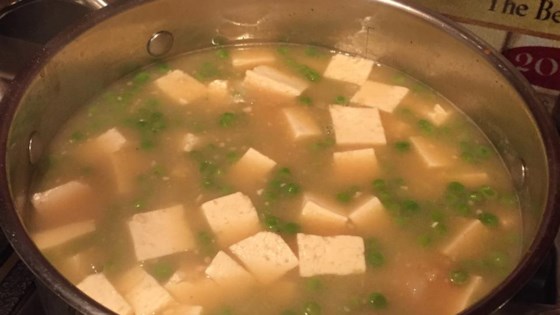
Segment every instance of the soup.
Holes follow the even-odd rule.
[[[272,45],[264,46],[219,48],[196,52],[152,65],[115,83],[61,128],[35,176],[32,199],[34,210],[25,221],[35,243],[57,269],[90,296],[118,314],[375,314],[453,314],[462,310],[500,283],[518,262],[521,245],[520,209],[509,175],[496,151],[477,127],[437,91],[396,70],[373,61],[312,46]]]

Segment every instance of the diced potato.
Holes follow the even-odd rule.
[[[368,199],[353,210],[348,217],[349,219],[354,225],[359,232],[369,235],[382,235],[388,232],[391,225],[391,219],[385,208],[377,197],[371,197]]]
[[[290,131],[295,141],[305,139],[316,136],[320,136],[322,132],[317,122],[307,113],[302,108],[294,107],[287,107],[282,109],[282,112],[287,121]]]
[[[329,109],[334,128],[336,144],[341,145],[359,145],[363,146],[378,145],[382,145],[386,144],[386,139],[378,108],[362,108],[334,105],[330,105]]]
[[[183,151],[188,152],[189,152],[193,151],[196,147],[196,146],[200,144],[201,140],[200,138],[195,135],[191,133],[187,133],[183,139]]]
[[[437,144],[430,140],[420,136],[416,136],[409,138],[414,147],[416,151],[420,156],[427,168],[439,168],[444,167],[449,165],[451,161],[451,157],[447,153],[449,152],[444,152]]]
[[[358,57],[349,56],[340,54],[336,54],[331,59],[324,73],[324,77],[327,78],[353,83],[361,86],[368,78],[374,62],[371,60]]]
[[[277,164],[275,161],[266,156],[251,147],[244,154],[230,169],[227,176],[235,182],[239,187],[251,190],[257,186],[263,184],[266,180],[269,173]]]
[[[453,312],[454,314],[458,313],[463,310],[474,302],[474,298],[475,294],[479,291],[483,283],[483,278],[477,275],[472,277],[466,285],[462,288],[463,292],[460,295],[457,301],[453,301]]]
[[[159,78],[154,82],[157,88],[163,93],[177,103],[184,105],[191,103],[207,95],[207,90],[205,85],[198,81],[196,79],[180,70],[174,70]]]
[[[208,98],[209,102],[214,104],[225,105],[229,105],[232,100],[229,90],[229,86],[228,81],[224,80],[215,80],[211,82],[207,85]]]
[[[305,196],[303,206],[300,217],[300,222],[304,231],[314,233],[339,233],[346,230],[348,218],[341,214],[329,209],[313,200],[310,196]]]
[[[366,149],[339,152],[335,152],[333,158],[334,166],[333,170],[334,174],[341,183],[350,182],[350,183],[358,181],[369,180],[373,179],[377,172],[378,168],[377,159],[373,148]]]
[[[179,281],[172,281],[173,277],[165,284],[165,289],[178,301],[185,304],[194,305],[210,305],[216,301],[221,300],[225,298],[222,287],[219,286],[215,281],[205,278],[191,281],[186,279]]]
[[[441,105],[437,104],[436,104],[432,110],[427,115],[429,119],[434,125],[439,126],[440,126],[447,121],[447,120],[451,115],[450,111],[446,111]]]
[[[408,93],[409,89],[405,87],[389,85],[372,81],[365,81],[356,94],[351,98],[351,102],[380,109],[386,112],[392,113],[395,108],[399,105],[402,100]]]
[[[300,262],[299,271],[301,277],[310,277],[318,275],[347,275],[365,273],[366,267],[364,252],[365,251],[363,239],[361,237],[344,235],[324,237],[320,236],[303,234],[299,233],[297,237],[298,250]]]
[[[464,224],[462,228],[452,237],[450,241],[444,244],[441,248],[441,252],[445,255],[456,261],[468,258],[470,258],[478,252],[480,245],[490,240],[492,236],[489,229],[477,219],[474,219]]]
[[[276,58],[273,52],[269,50],[250,49],[246,50],[236,50],[231,53],[231,59],[233,68],[244,69],[254,67],[259,65],[270,64],[275,62]]]
[[[44,251],[71,241],[96,231],[95,221],[91,220],[74,223],[35,233],[31,237],[39,249]]]
[[[115,285],[119,291],[123,293],[124,297],[132,307],[134,309],[135,315],[151,315],[164,309],[175,302],[171,295],[150,275],[140,267],[135,267],[125,272]]]
[[[262,65],[256,67],[252,70],[247,70],[243,83],[246,88],[254,88],[271,92],[280,95],[291,97],[299,96],[309,85],[306,81],[294,76],[286,74],[272,67]]]
[[[184,209],[182,205],[177,205],[172,207],[136,214],[128,222],[128,227],[133,241],[133,245],[137,260],[140,261],[151,259],[189,250],[195,247],[194,237],[187,223]]]
[[[256,279],[246,270],[224,252],[220,250],[209,265],[204,272],[213,280],[221,286],[227,289],[241,290],[248,287],[256,285]]]
[[[113,153],[118,151],[125,145],[127,141],[125,137],[115,128],[110,129],[93,140],[94,145],[96,148],[96,150],[102,151],[107,154]]]
[[[119,315],[129,315],[133,314],[133,310],[123,297],[119,294],[115,288],[101,272],[97,274],[92,274],[84,279],[76,285],[79,289],[93,299]]]
[[[271,232],[260,232],[252,236],[230,246],[229,249],[261,283],[266,284],[271,283],[282,277],[284,274],[298,266],[298,260],[290,248],[280,236]]]
[[[164,311],[162,315],[202,315],[203,313],[203,308],[202,306],[182,305],[178,305],[170,307]]]
[[[257,213],[249,197],[239,192],[205,202],[201,207],[204,215],[213,232],[216,236],[218,243],[222,246],[227,246],[231,244],[256,233],[261,229]]]
[[[99,205],[98,198],[90,186],[77,180],[73,180],[66,183],[43,192],[33,194],[31,201],[39,217],[46,222],[58,225],[71,222],[82,219],[89,219],[95,217],[99,210]]]

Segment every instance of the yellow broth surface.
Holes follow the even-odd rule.
[[[52,142],[34,182],[32,199],[35,209],[27,223],[31,234],[46,256],[59,271],[86,292],[84,280],[94,274],[102,274],[128,307],[118,308],[120,314],[200,314],[223,315],[262,314],[278,315],[359,314],[455,314],[502,282],[518,261],[521,243],[520,210],[510,177],[494,148],[476,126],[437,91],[392,68],[371,61],[366,73],[368,82],[383,83],[380,93],[390,93],[395,85],[406,92],[393,108],[376,109],[377,104],[385,104],[383,98],[367,106],[355,97],[364,83],[352,83],[353,69],[335,69],[333,76],[326,71],[335,56],[345,56],[357,62],[365,60],[316,47],[283,45],[220,48],[193,53],[157,63],[116,82],[69,121]],[[269,231],[279,236],[299,262],[270,281],[262,281],[247,262],[231,251],[231,246],[256,233],[220,242],[202,209],[204,203],[237,193],[248,197],[257,214],[259,231]],[[315,235],[322,237],[353,236],[358,254],[347,259],[366,267],[344,272],[345,267],[304,276],[297,235]],[[379,115],[386,144],[341,143],[336,137],[346,131],[333,123],[332,108],[374,108]],[[185,222],[169,220],[149,231],[147,238],[160,239],[164,235],[187,235],[190,240],[163,239],[162,244],[187,244],[163,255],[138,260],[137,246],[146,245],[133,237],[131,222],[136,215],[177,206]],[[258,279],[255,283],[226,285],[207,269],[219,252],[225,253],[241,270]],[[186,86],[187,100],[158,85],[157,80],[176,70],[192,79],[203,95],[194,98]],[[238,162],[251,148],[275,163],[261,172],[261,166]],[[373,149],[375,159],[337,161],[336,153]],[[351,216],[360,206],[380,200],[373,219],[362,221]],[[286,77],[304,84],[303,91],[290,94],[265,82],[283,85]],[[326,213],[303,218],[302,209],[311,200]],[[312,269],[333,258],[316,253],[305,268]],[[281,79],[255,69],[264,66],[286,76]],[[101,138],[109,129],[117,132],[120,140]],[[146,295],[150,309],[138,303],[143,291]],[[297,113],[296,124],[287,119],[287,110]],[[89,222],[69,232],[66,228],[77,222]],[[309,130],[299,137],[293,124]],[[245,222],[233,222],[231,228],[243,230]],[[91,295],[110,308],[107,297]],[[79,189],[66,189],[68,183],[80,183]],[[247,81],[248,74],[257,75],[257,83]],[[322,216],[331,214],[337,219],[321,221]],[[425,154],[435,154],[436,163]]]

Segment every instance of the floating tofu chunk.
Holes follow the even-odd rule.
[[[331,105],[329,108],[330,115],[333,123],[336,143],[339,145],[382,145],[386,144],[386,139],[378,108],[361,108],[335,105]]]
[[[167,96],[176,102],[183,105],[191,103],[201,98],[206,96],[207,90],[205,85],[198,81],[196,79],[180,70],[174,70],[157,79],[154,83],[159,90]]]
[[[111,154],[109,158],[111,170],[115,184],[116,190],[119,194],[125,194],[133,191],[138,182],[138,176],[147,170],[151,167],[151,160],[137,150],[135,149],[127,150],[125,149]]]
[[[428,112],[427,115],[428,119],[436,126],[440,126],[447,121],[447,120],[451,115],[450,111],[445,110],[441,105],[437,104],[436,104],[432,110],[432,111]]]
[[[97,150],[103,151],[105,153],[113,153],[119,150],[126,144],[127,140],[116,128],[112,128],[107,131],[96,138],[93,141]]]
[[[118,285],[114,285],[123,293],[125,299],[132,307],[136,315],[151,315],[164,309],[175,302],[171,295],[150,275],[140,267],[136,267],[126,272],[118,281]]]
[[[483,283],[483,278],[477,275],[476,276],[472,276],[468,283],[461,287],[462,292],[460,293],[458,298],[456,301],[450,302],[453,306],[452,314],[456,314],[462,311],[472,304],[475,300],[474,298],[476,293],[481,287]]]
[[[298,266],[298,260],[290,248],[280,236],[271,232],[260,232],[229,247],[231,251],[255,277],[258,281],[264,284],[272,283],[283,276],[284,274]]]
[[[353,83],[361,86],[368,78],[374,63],[372,60],[340,54],[337,54],[332,57],[324,73],[324,77],[327,78]]]
[[[439,168],[444,167],[450,164],[450,155],[446,152],[442,151],[441,147],[432,141],[423,137],[417,136],[409,138],[414,147],[416,151],[420,156],[426,167],[431,168]]]
[[[203,308],[202,306],[180,305],[176,305],[178,306],[173,306],[165,310],[162,315],[202,315],[203,313]]]
[[[33,194],[31,201],[37,213],[40,217],[48,222],[63,223],[67,223],[75,220],[82,219],[93,218],[98,211],[99,199],[89,185],[79,181],[74,180],[53,188],[46,191]]]
[[[213,259],[209,266],[206,268],[205,273],[213,280],[221,286],[227,289],[231,289],[240,290],[244,288],[250,287],[256,284],[255,278],[246,270],[234,260],[221,250]]]
[[[342,182],[353,182],[373,179],[377,172],[378,167],[375,152],[373,148],[366,149],[339,152],[335,152],[333,156],[333,166],[334,175]]]
[[[215,281],[205,278],[191,281],[185,279],[178,281],[174,281],[174,276],[172,276],[169,281],[165,284],[165,288],[178,302],[193,305],[207,305],[213,303],[217,300],[221,300],[225,298],[222,287],[218,285]]]
[[[96,230],[95,222],[92,220],[86,220],[88,221],[79,222],[65,225],[55,228],[35,233],[30,236],[34,241],[37,247],[41,250],[46,250],[66,243],[91,233]]]
[[[242,188],[255,188],[255,185],[261,184],[265,182],[270,171],[278,164],[273,160],[254,149],[252,148],[246,151],[242,157],[231,167],[227,176],[233,180]]]
[[[121,315],[129,315],[133,314],[133,310],[123,297],[118,292],[115,288],[101,272],[97,274],[93,274],[87,277],[79,283],[77,285],[78,288],[93,299],[106,307],[115,313]]]
[[[297,236],[297,243],[300,262],[299,269],[300,276],[305,277],[310,277],[318,275],[347,275],[364,273],[366,270],[366,265],[364,253],[364,243],[362,237],[344,235],[325,237],[300,233]]]
[[[180,252],[189,250],[194,248],[194,239],[191,231],[188,225],[183,206],[177,205],[172,207],[136,214],[128,222],[128,226],[133,242],[136,259],[140,261],[164,256]]]
[[[281,110],[287,122],[290,132],[294,140],[299,140],[306,139],[311,137],[320,136],[322,132],[318,124],[304,109],[296,107],[287,107]]]
[[[251,70],[246,71],[246,74],[243,83],[246,88],[254,88],[274,93],[280,95],[291,97],[299,96],[309,85],[306,81],[295,76],[284,73],[274,68],[262,65],[264,66],[258,66]]]
[[[366,81],[351,99],[350,102],[372,107],[377,108],[386,112],[392,113],[395,108],[399,105],[402,100],[408,93],[409,89],[405,87],[390,85],[372,81]]]
[[[77,283],[83,279],[88,275],[102,267],[107,258],[104,251],[100,248],[96,246],[92,246],[73,255],[64,260],[62,263],[56,265],[57,269],[59,269],[64,276],[74,283]]]
[[[184,137],[182,143],[183,151],[188,152],[189,152],[193,151],[196,147],[198,145],[201,143],[201,139],[195,135],[191,133],[187,133]]]
[[[377,197],[371,197],[368,199],[353,210],[348,217],[351,222],[353,223],[357,230],[368,235],[382,235],[388,232],[391,227],[391,219],[385,208]]]
[[[214,104],[227,105],[231,103],[232,99],[230,94],[229,89],[228,81],[224,80],[214,80],[208,84],[207,89],[208,101]]]
[[[479,250],[480,244],[483,244],[491,239],[492,235],[488,227],[487,227],[478,220],[474,219],[467,222],[460,228],[456,234],[451,237],[449,242],[445,243],[441,248],[441,253],[456,261],[469,258],[476,254]]]
[[[326,207],[308,196],[305,196],[303,206],[300,217],[300,220],[303,230],[307,232],[318,233],[338,233],[344,231],[347,227],[348,218],[345,216],[337,212]]]
[[[226,246],[256,233],[261,229],[257,213],[249,197],[239,192],[229,195],[205,202],[201,207],[204,215],[209,225],[216,236],[218,243],[222,246]]]
[[[269,50],[250,49],[246,50],[236,50],[232,51],[231,56],[232,65],[234,68],[241,69],[251,68],[259,65],[270,64],[274,63],[276,59],[274,53]]]

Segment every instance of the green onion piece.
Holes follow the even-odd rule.
[[[452,283],[456,285],[460,285],[464,284],[468,281],[469,277],[469,273],[464,270],[453,270],[449,275],[449,279]]]
[[[221,114],[219,118],[219,125],[224,128],[228,128],[234,126],[238,119],[238,115],[232,112],[224,112],[226,113]]]
[[[489,227],[497,227],[499,224],[499,220],[497,216],[491,213],[487,212],[483,212],[478,215],[478,219],[485,225]]]
[[[397,151],[402,153],[410,151],[411,146],[410,142],[406,141],[399,141],[395,143],[394,146]]]
[[[300,95],[298,99],[300,103],[305,105],[310,106],[313,104],[312,98],[308,96],[304,95]]]
[[[435,128],[435,127],[430,121],[423,119],[422,119],[417,122],[417,124],[419,129],[425,133],[430,134],[434,132]]]
[[[368,300],[369,305],[374,309],[378,310],[387,308],[388,304],[386,297],[382,294],[378,292],[374,292],[369,295]]]
[[[171,277],[174,271],[171,265],[165,262],[160,262],[156,264],[151,268],[150,267],[151,274],[159,281],[164,281]]]
[[[348,101],[347,97],[340,95],[339,95],[335,97],[335,99],[334,103],[336,104],[343,105],[347,105],[349,101]]]
[[[221,59],[225,59],[229,58],[229,54],[230,55],[228,50],[224,48],[221,48],[216,51],[216,56]]]
[[[141,85],[148,82],[150,79],[150,75],[146,72],[139,72],[134,76],[132,80],[135,85]]]
[[[305,304],[304,309],[304,315],[320,315],[322,312],[321,308],[319,304],[315,302],[309,302]]]

